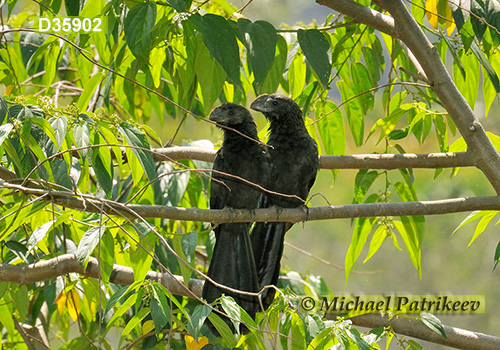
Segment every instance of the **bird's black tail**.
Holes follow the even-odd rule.
[[[275,223],[256,223],[252,232],[251,237],[252,245],[259,283],[259,290],[266,286],[271,285],[276,286],[278,281],[280,269],[280,263],[284,247],[284,241],[285,233],[290,229],[293,224],[284,222],[277,222]],[[264,309],[267,309],[274,299],[275,289],[268,288],[261,294],[261,298]]]
[[[258,283],[254,259],[250,239],[248,232],[249,228],[249,224],[244,223],[240,224],[221,224],[215,229],[216,235],[216,241],[210,266],[207,274],[211,279],[220,284],[231,288],[254,293],[258,293]],[[209,304],[223,295],[231,296],[253,319],[259,306],[257,297],[232,292],[214,285],[207,280],[204,284],[202,296]],[[227,318],[223,318],[233,331],[234,329],[232,322]],[[208,321],[207,323],[214,332],[214,329]]]

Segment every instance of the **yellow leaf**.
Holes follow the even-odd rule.
[[[427,0],[425,6],[426,13],[428,20],[432,27],[433,27],[438,30],[438,16],[437,1],[439,0]]]
[[[67,305],[68,309],[68,312],[71,318],[75,323],[81,310],[80,297],[78,293],[75,289],[71,289],[68,294],[68,301]]]
[[[144,323],[142,327],[142,334],[144,335],[149,333],[153,330],[155,329],[154,323],[153,320],[149,320],[145,322]]]
[[[9,96],[12,92],[14,88],[14,85],[10,84],[12,85],[8,85],[5,90],[4,95],[5,96]]]
[[[67,298],[66,295],[66,294],[63,290],[59,295],[57,299],[56,298],[57,304],[57,308],[60,315],[62,315],[62,313],[65,307]]]
[[[446,23],[447,35],[450,36],[451,36],[456,26],[454,20],[452,13],[452,11],[449,5],[447,5],[446,8],[446,19],[447,19]]]
[[[192,337],[188,335],[185,336],[186,350],[199,350],[209,343],[209,341],[207,337],[199,337],[196,342],[193,337]]]

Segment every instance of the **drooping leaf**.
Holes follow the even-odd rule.
[[[200,331],[206,319],[211,312],[211,309],[207,305],[201,304],[196,306],[190,317],[187,327],[189,333],[193,338],[197,339]]]
[[[77,257],[80,262],[86,261],[87,259],[97,246],[105,230],[105,226],[100,226],[96,227],[93,227],[86,231],[79,243],[77,253]]]
[[[445,338],[447,338],[444,329],[442,322],[435,316],[433,314],[427,313],[422,313],[418,316],[424,324],[433,331]]]
[[[485,55],[481,50],[476,43],[472,43],[471,45],[471,49],[486,73],[489,79],[495,88],[496,93],[500,93],[500,84],[498,76],[490,62]]]
[[[284,69],[286,64],[287,56],[287,50],[288,50],[286,41],[284,37],[278,34],[277,39],[276,52],[274,60],[272,65],[260,89],[260,93],[272,93],[276,91],[282,79]]]
[[[241,88],[242,84],[240,78],[240,65],[239,50],[234,30],[226,19],[219,15],[209,14],[201,16],[197,13],[190,16],[189,20],[198,31],[202,33],[204,41],[211,54],[225,70],[232,83]]]
[[[318,123],[318,128],[321,139],[321,142],[324,148],[325,154],[330,155],[344,155],[346,146],[345,141],[345,135],[343,118],[340,109],[331,101],[327,101],[321,106],[317,106],[316,111],[324,113],[316,116],[316,118],[320,119]]]
[[[8,124],[1,125],[0,128],[0,146],[1,146],[10,133],[13,128],[13,124],[7,123]]]
[[[167,3],[171,5],[177,12],[187,12],[189,9],[191,5],[192,0],[167,0]]]
[[[246,47],[250,64],[255,77],[254,87],[258,95],[261,93],[261,88],[268,73],[272,66],[274,61],[277,42],[277,35],[276,30],[273,25],[265,21],[258,21],[252,22],[247,19],[238,19],[238,27],[240,34],[240,39]]]
[[[52,227],[54,220],[51,220],[36,228],[32,233],[28,241],[28,251],[29,251],[41,241],[44,239],[48,232]]]
[[[358,258],[362,250],[366,243],[367,238],[371,231],[373,226],[378,218],[375,217],[373,218],[357,218],[355,224],[351,240],[345,260],[345,269],[346,283],[351,270]],[[374,202],[370,198],[365,202]],[[372,195],[373,199],[375,197]]]
[[[194,69],[200,88],[206,114],[213,108],[214,103],[220,95],[227,76],[226,72],[214,57],[213,58],[203,41],[202,37],[198,35],[197,40],[195,61],[194,62]]]
[[[355,94],[349,82],[343,80],[337,81],[337,85],[341,93],[344,104],[344,107],[347,115],[348,123],[349,127],[354,139],[355,144],[359,147],[363,144],[364,134],[364,120],[363,109],[358,99],[354,98]]]
[[[297,35],[298,41],[303,52],[307,60],[316,74],[324,89],[329,88],[329,83],[332,66],[332,56],[330,43],[323,33],[316,29],[304,30],[299,28]]]
[[[450,7],[451,8],[453,17],[458,30],[459,31],[465,23],[469,17],[470,14],[471,0],[459,0],[455,1],[452,1],[448,2]]]
[[[149,150],[150,150],[150,146],[144,133],[139,130],[135,127],[127,123],[124,122],[119,124],[119,131],[122,133],[126,140],[128,145],[133,147],[131,149],[127,149],[127,154],[133,153],[136,156],[143,168],[147,176],[150,181],[156,178],[156,172],[155,165],[152,154]]]
[[[153,1],[147,1],[146,3],[141,2],[132,7],[129,11],[124,21],[124,31],[127,44],[134,55],[134,56],[143,61],[147,61],[153,46],[153,41],[154,39],[152,30],[156,20],[156,3]]]

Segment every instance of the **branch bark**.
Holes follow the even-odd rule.
[[[369,154],[347,155],[323,155],[319,157],[320,164],[320,168],[325,169],[383,169],[420,168],[439,168],[462,167],[475,166],[475,159],[471,153],[467,152],[461,152],[455,153],[449,152],[445,153],[413,154],[414,153],[403,154]],[[173,161],[186,159],[213,162],[216,151],[207,149],[192,147],[170,147],[154,149],[153,152],[155,161]]]
[[[444,326],[445,333],[448,338],[444,338],[427,327],[418,318],[399,315],[391,318],[386,314],[366,314],[351,318],[354,325],[371,328],[386,327],[391,327],[395,333],[401,334],[427,341],[459,349],[492,350],[500,349],[500,338],[484,334],[448,326]],[[334,319],[338,315],[332,314],[327,314],[326,318]]]
[[[74,197],[73,193],[57,191],[49,191],[38,189],[33,189],[17,185],[4,184],[3,187],[39,196],[45,195],[54,204],[77,210],[94,213],[100,213],[102,209],[105,213],[134,219],[140,216],[144,218],[162,218],[174,220],[209,222],[216,224],[231,222],[299,222],[364,217],[434,215],[481,210],[500,210],[500,197],[495,196],[485,197],[459,198],[431,201],[418,201],[398,203],[375,203],[363,204],[335,205],[307,208],[289,208],[285,209],[276,207],[259,209],[223,209],[219,210],[209,209],[175,207],[156,205],[126,205],[113,201],[87,196]]]
[[[444,325],[447,339],[443,338],[429,329],[417,319],[403,316],[397,316],[390,319],[387,314],[368,314],[351,318],[354,325],[371,328],[386,327],[391,326],[394,332],[416,338],[461,349],[491,350],[500,348],[500,338],[494,337],[480,333],[476,333]],[[86,277],[99,278],[99,265],[97,259],[90,257],[86,268],[80,263],[74,254],[65,254],[49,260],[39,262],[29,265],[20,265],[0,264],[0,281],[24,284],[46,281],[73,272]],[[187,289],[182,277],[152,271],[148,271],[147,278],[158,282],[165,286],[172,294],[189,297],[202,297],[203,280],[191,279]],[[131,285],[134,281],[133,269],[125,266],[115,265],[109,281],[121,285]],[[327,313],[326,318],[335,319],[336,315]]]
[[[465,99],[458,90],[440,58],[439,54],[401,0],[380,0],[374,1],[380,6],[388,11],[392,15],[393,23],[385,15],[348,0],[317,0],[318,3],[349,16],[359,22],[381,31],[401,40],[415,56],[426,76],[432,83],[432,89],[441,101],[466,142],[470,151],[475,155],[477,167],[483,172],[497,193],[500,194],[500,155],[493,146],[484,129]]]
[[[12,282],[22,284],[27,284],[45,281],[73,272],[88,277],[99,278],[100,274],[99,265],[97,259],[90,257],[86,268],[80,263],[75,254],[65,254],[54,258],[28,265],[13,265],[0,263],[0,281]],[[184,281],[182,277],[153,271],[149,271],[146,278],[159,282],[163,285],[171,292],[176,295],[191,297],[196,296],[201,296],[203,281],[195,279],[189,280],[189,287],[185,286]],[[131,285],[134,281],[134,274],[132,268],[118,265],[114,265],[112,273],[110,277],[110,282],[122,285]]]

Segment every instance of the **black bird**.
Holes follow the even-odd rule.
[[[319,167],[317,143],[308,134],[301,109],[291,98],[277,94],[264,94],[255,99],[250,106],[253,110],[262,112],[270,123],[270,135],[267,144],[271,146],[268,151],[271,157],[272,166],[271,173],[271,181],[268,189],[278,193],[297,196],[301,199],[272,195],[268,196],[266,206],[273,206],[285,208],[302,207],[314,182]],[[251,235],[251,239],[259,282],[259,288],[269,285],[276,285],[279,277],[280,263],[283,251],[285,233],[292,227],[293,223],[256,223]],[[275,290],[268,287],[261,296],[264,308],[269,306],[274,298]]]
[[[231,103],[226,103],[212,110],[209,119],[216,122],[223,131],[224,135],[222,146],[218,151],[212,169],[217,171],[212,174],[210,201],[210,209],[222,209],[227,207],[237,209],[256,209],[263,198],[263,192],[250,184],[235,178],[218,173],[222,172],[236,176],[266,188],[268,180],[270,164],[266,146],[259,143],[256,126],[250,113],[245,107]],[[249,233],[251,223],[223,223],[214,228],[216,242],[207,275],[219,284],[238,290],[257,293],[259,288],[254,259]],[[202,295],[208,302],[212,302],[224,294],[232,297],[253,319],[259,306],[258,297],[240,294],[217,287],[207,280],[204,285]],[[235,329],[229,319],[223,318],[233,330]],[[224,128],[223,126],[232,128],[240,132],[239,134],[232,130]]]

